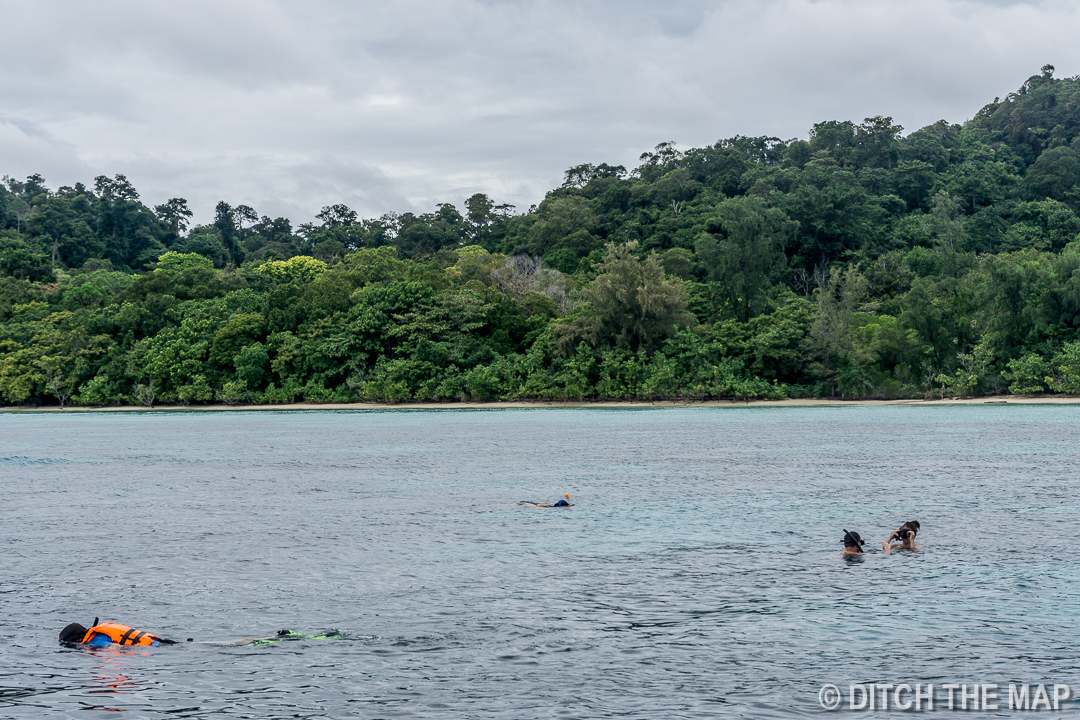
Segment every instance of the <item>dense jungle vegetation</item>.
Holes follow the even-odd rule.
[[[941,121],[906,135],[887,117],[816,123],[806,140],[740,136],[684,152],[668,141],[642,155],[638,168],[585,164],[567,170],[564,183],[523,215],[478,193],[460,209],[443,203],[432,212],[363,219],[343,204],[325,207],[316,222],[299,226],[221,201],[212,224],[189,227],[192,214],[180,197],[150,208],[123,175],[51,190],[40,175],[0,185],[0,401],[10,404],[258,403],[496,399],[839,397],[882,398],[1080,391],[1080,78],[1057,79],[1048,65],[1013,94],[990,103],[963,125]]]

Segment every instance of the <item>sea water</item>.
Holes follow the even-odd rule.
[[[558,409],[0,414],[0,718],[113,717],[115,709],[146,718],[784,718],[824,715],[817,695],[823,684],[880,683],[1065,683],[1080,691],[1080,442],[1080,406],[980,406],[919,407]],[[88,625],[97,616],[187,642],[171,647],[96,650],[61,647],[56,635],[69,621]],[[881,556],[878,542],[909,518],[921,521],[920,551]],[[299,639],[258,646],[220,647],[209,642],[270,635],[284,627],[302,633],[342,632],[340,639]],[[852,560],[839,555],[844,528],[861,532],[873,554]],[[566,491],[575,505],[567,510],[519,506],[517,501],[555,502]],[[1068,703],[1043,717],[1077,715],[1078,704]],[[871,718],[897,713],[878,711],[847,714]]]

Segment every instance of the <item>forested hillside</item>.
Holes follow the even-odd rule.
[[[7,404],[255,403],[514,399],[792,397],[882,398],[1080,391],[1080,78],[1056,79],[1048,65],[1015,93],[988,104],[962,125],[943,121],[907,134],[888,117],[816,123],[805,140],[739,136],[685,152],[667,141],[641,156],[638,168],[586,164],[567,170],[564,183],[524,215],[479,193],[459,208],[443,203],[432,212],[363,219],[343,204],[324,208],[316,223],[298,225],[221,201],[211,225],[190,226],[191,212],[181,197],[149,208],[123,175],[53,190],[37,175],[0,186],[0,401]]]

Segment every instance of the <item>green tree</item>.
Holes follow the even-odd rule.
[[[1023,181],[1024,193],[1031,199],[1050,198],[1056,200],[1077,202],[1080,198],[1076,186],[1080,184],[1080,155],[1072,147],[1055,147],[1042,152],[1037,159],[1028,169]]]
[[[865,382],[864,366],[874,360],[856,342],[856,329],[861,326],[861,318],[866,316],[867,282],[856,265],[843,268],[835,267],[830,270],[827,280],[816,292],[817,312],[809,334],[809,347],[816,360],[811,369],[817,376],[829,384],[831,395],[835,395],[838,388],[845,394],[861,395],[873,388]]]
[[[27,232],[41,238],[48,249],[51,265],[61,264],[70,267],[80,267],[87,259],[101,256],[105,250],[104,246],[95,236],[87,222],[85,208],[79,208],[86,203],[69,198],[42,194],[37,196],[32,210],[26,219]]]
[[[172,198],[162,204],[154,207],[154,211],[157,217],[168,230],[167,245],[176,241],[187,228],[193,214],[187,204],[186,198]]]
[[[907,202],[910,208],[917,208],[922,206],[931,189],[937,181],[933,164],[920,160],[902,160],[896,168],[894,175],[900,196]]]
[[[223,366],[232,365],[233,359],[248,345],[256,344],[260,338],[265,337],[265,320],[260,313],[242,313],[232,317],[215,331],[210,348],[209,359]]]
[[[899,156],[900,134],[903,130],[902,126],[892,124],[892,117],[875,116],[864,120],[855,130],[854,142],[856,159],[860,166],[872,168],[892,168],[896,163]]]
[[[119,174],[111,179],[105,176],[95,177],[96,209],[96,231],[98,240],[104,244],[104,257],[109,260],[117,267],[129,267],[143,269],[152,263],[166,250],[159,237],[161,225],[154,213],[139,201],[139,194],[124,175]]]
[[[943,268],[947,274],[959,277],[964,260],[963,254],[966,247],[966,234],[960,209],[961,204],[959,199],[942,190],[933,197],[929,224]]]
[[[531,255],[546,256],[553,250],[568,249],[581,258],[600,246],[600,242],[590,231],[596,227],[598,218],[592,205],[587,199],[577,196],[568,197],[548,197],[538,208],[536,221],[528,231],[526,249]]]
[[[693,315],[686,310],[687,296],[684,284],[678,280],[667,280],[662,266],[655,253],[650,253],[643,261],[636,258],[633,253],[637,246],[636,241],[622,245],[608,244],[603,260],[599,265],[600,274],[585,292],[588,304],[558,327],[560,346],[564,352],[584,340],[594,347],[600,344],[654,351],[663,339],[674,335],[679,328],[694,323]]]
[[[177,272],[189,269],[198,268],[213,269],[213,264],[211,260],[203,256],[196,253],[183,253],[171,251],[163,254],[159,257],[156,265],[155,272]]]
[[[853,252],[873,242],[879,235],[884,212],[881,207],[862,186],[853,172],[842,167],[831,156],[811,160],[793,184],[791,191],[781,196],[779,205],[786,215],[799,223],[799,229],[792,246],[794,265],[809,269],[838,260],[848,260]]]
[[[271,278],[278,282],[285,283],[291,282],[300,284],[312,282],[316,278],[326,272],[327,266],[325,262],[306,256],[297,256],[284,261],[270,261],[257,266],[256,272]]]
[[[983,340],[994,353],[995,358],[1004,361],[1018,357],[1028,348],[1032,349],[1045,339],[1047,331],[1045,305],[1051,285],[1052,266],[1046,256],[1033,250],[1029,252],[991,256],[985,260],[977,288],[976,305],[979,310],[976,322],[983,335]]]
[[[696,253],[708,269],[711,277],[725,286],[732,306],[736,308],[739,319],[744,322],[762,311],[767,294],[778,271],[784,266],[785,258],[783,248],[797,226],[778,209],[769,207],[760,198],[745,196],[723,201],[718,207],[717,223],[723,232],[723,236],[702,235],[696,243]]]
[[[52,281],[55,276],[48,257],[18,232],[14,230],[0,230],[0,274],[21,278],[37,282]]]
[[[224,201],[219,201],[215,207],[215,218],[212,226],[218,234],[231,262],[239,264],[241,249],[237,232],[235,211],[231,205]]]

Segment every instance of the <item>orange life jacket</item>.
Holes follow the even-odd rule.
[[[89,629],[80,642],[87,643],[97,634],[105,635],[114,643],[122,645],[149,645],[160,640],[156,635],[136,630],[130,627],[115,623],[101,623]]]

